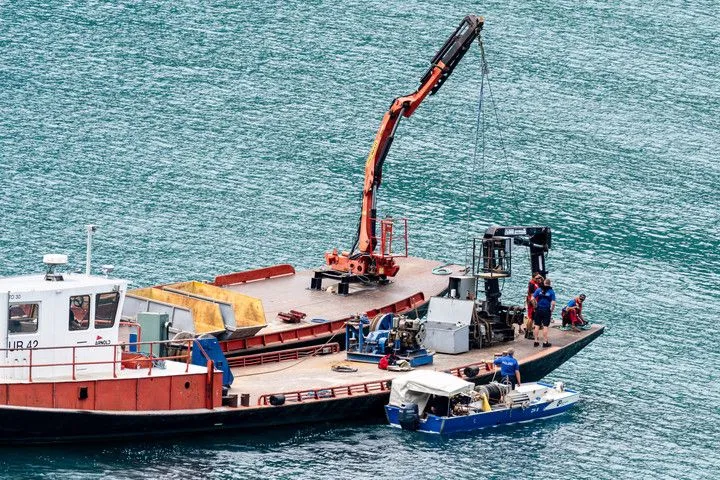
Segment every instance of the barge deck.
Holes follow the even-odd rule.
[[[322,290],[310,290],[310,283],[315,270],[296,271],[288,265],[272,267],[251,272],[240,272],[216,277],[214,285],[261,300],[267,325],[258,333],[251,337],[225,340],[221,342],[222,349],[228,356],[243,355],[258,352],[322,343],[333,336],[341,342],[344,337],[345,322],[357,314],[364,313],[371,317],[379,313],[395,313],[413,316],[423,315],[431,297],[443,294],[448,289],[448,275],[434,274],[433,270],[442,265],[438,262],[414,257],[395,259],[401,268],[396,277],[387,285],[355,283],[350,285],[349,295],[339,295],[335,292],[338,281],[325,278]],[[297,323],[283,323],[280,314],[292,311],[303,312],[306,316]],[[454,273],[464,267],[457,265],[445,265],[446,270]]]
[[[347,396],[346,385],[371,384],[386,382],[404,373],[379,369],[375,364],[356,362],[347,362],[345,351],[330,354],[310,356],[296,360],[237,368],[232,369],[235,379],[230,393],[250,395],[250,405],[264,407],[271,394],[284,394],[287,402],[299,402],[336,400],[340,397],[364,395],[389,395],[389,390],[352,392]],[[472,378],[464,377],[462,370],[468,365],[481,365],[485,362],[493,360],[494,354],[510,347],[515,348],[515,356],[519,363],[523,381],[538,381],[574,355],[604,331],[604,325],[593,325],[590,329],[579,333],[564,331],[551,327],[550,335],[551,347],[547,348],[533,347],[533,341],[522,338],[488,348],[476,349],[466,353],[455,355],[436,353],[433,364],[417,368],[450,372],[477,383],[486,383],[492,380],[494,371],[486,371],[482,367],[479,376]],[[357,368],[357,372],[337,372],[332,370],[332,366],[341,363]],[[382,416],[382,409],[376,414]]]
[[[401,268],[396,277],[388,285],[354,283],[350,285],[350,293],[346,296],[338,295],[333,291],[339,282],[324,278],[323,290],[310,290],[310,283],[314,273],[312,269],[262,280],[227,285],[225,288],[262,300],[267,324],[262,333],[287,330],[297,328],[298,324],[288,324],[279,319],[278,314],[292,310],[303,312],[308,316],[299,323],[308,325],[313,324],[313,320],[334,320],[343,319],[357,313],[364,313],[369,310],[415,298],[411,308],[419,307],[432,296],[438,295],[447,288],[448,276],[432,274],[432,269],[439,266],[438,262],[412,257],[395,259]],[[418,301],[417,294],[422,294],[422,300]],[[457,265],[449,268],[460,269]]]

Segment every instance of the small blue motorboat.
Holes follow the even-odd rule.
[[[434,371],[417,370],[393,379],[389,404],[385,407],[387,419],[392,427],[428,433],[447,434],[471,431],[495,426],[526,422],[558,415],[570,409],[579,399],[579,393],[566,388],[562,382],[557,382],[553,385],[540,382],[524,383],[513,390],[510,386],[495,382],[485,385],[475,385],[451,374]]]

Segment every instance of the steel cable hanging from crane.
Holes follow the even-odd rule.
[[[470,239],[472,203],[474,189],[474,180],[477,176],[478,151],[480,151],[481,164],[480,169],[480,186],[483,192],[486,192],[485,175],[486,143],[485,138],[485,114],[484,107],[485,83],[486,83],[498,132],[499,140],[506,169],[509,169],[509,162],[498,111],[490,83],[488,63],[484,48],[484,44],[481,35],[478,39],[481,57],[481,82],[479,95],[473,156],[472,167],[469,177],[468,186],[466,229],[465,236],[465,265],[469,264]],[[510,184],[512,201],[516,212],[520,210],[514,182],[511,177],[507,177],[507,172],[501,175],[503,179],[507,178]]]
[[[485,79],[487,83],[490,100],[495,118],[502,152],[505,163],[506,169],[509,169],[510,162],[509,162],[504,139],[502,133],[502,125],[499,116],[497,107],[492,90],[489,77],[487,70],[487,64],[482,43],[480,46],[485,70]],[[516,212],[519,210],[519,206],[514,182],[512,177],[507,177],[511,187],[511,196]],[[505,178],[506,174],[502,176]]]
[[[484,174],[484,115],[483,105],[485,80],[487,75],[487,64],[484,51],[482,37],[478,37],[478,41],[481,54],[481,82],[478,103],[474,146],[473,153],[472,168],[468,177],[468,191],[466,209],[466,227],[464,243],[465,245],[465,266],[469,265],[469,258],[470,244],[469,240],[470,232],[470,220],[472,208],[472,201],[474,186],[474,181],[476,174],[478,151],[478,147],[482,145],[482,157],[483,161],[482,170]],[[484,191],[484,175],[481,178],[481,185]]]

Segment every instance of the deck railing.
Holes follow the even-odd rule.
[[[383,257],[408,257],[408,223],[407,218],[391,218],[376,218],[370,219],[381,227],[379,236],[373,234],[372,238],[379,247],[379,254]],[[393,247],[400,247],[400,251],[395,251]]]
[[[239,357],[231,357],[227,359],[229,367],[247,367],[300,359],[318,354],[322,355],[336,353],[340,351],[340,345],[336,342],[317,346],[311,346],[277,351]]]
[[[282,395],[285,399],[285,402],[298,402],[322,400],[359,395],[390,391],[391,382],[387,380],[379,380],[370,382],[313,389],[267,394],[261,395],[258,399],[257,405],[264,406],[270,405],[270,397]]]
[[[271,405],[270,397],[277,396],[284,396],[284,402],[301,402],[323,400],[367,394],[386,392],[391,389],[391,380],[380,380],[369,382],[321,388],[302,390],[264,394],[258,397],[257,406],[266,406]],[[466,378],[463,372],[464,368],[476,366],[481,367],[479,374],[491,372],[494,368],[487,369],[488,361],[483,360],[447,370],[447,372],[462,378]]]
[[[9,363],[0,363],[0,372],[4,372],[4,369],[28,369],[28,381],[33,383],[33,369],[59,367],[70,367],[72,380],[77,380],[77,368],[82,366],[103,365],[112,365],[112,377],[117,379],[118,363],[121,369],[133,366],[137,369],[147,368],[150,377],[159,363],[167,360],[185,362],[185,372],[188,373],[191,360],[191,348],[198,348],[210,369],[214,368],[214,364],[200,344],[195,338],[181,341],[154,341],[110,344],[104,345],[85,345],[46,347],[36,347],[28,349],[0,349],[0,358],[5,357]],[[70,351],[71,361],[38,363],[35,358],[40,351]],[[90,349],[112,349],[112,359],[104,360],[86,361],[78,360],[78,353]],[[172,355],[155,355],[160,353],[162,345],[175,347],[179,353]],[[27,351],[26,363],[18,363],[17,353]],[[148,346],[148,353],[143,353],[139,350],[144,346]],[[137,351],[131,352],[126,349],[134,345]],[[9,378],[4,375],[0,375],[0,377]],[[42,378],[47,381],[47,376]]]

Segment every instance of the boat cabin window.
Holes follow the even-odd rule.
[[[8,323],[8,332],[12,334],[15,333],[34,333],[38,331],[39,303],[26,303],[24,304],[10,304],[9,308]]]
[[[96,294],[95,320],[94,323],[96,329],[106,328],[110,328],[114,326],[115,319],[119,302],[119,293],[116,292]]]
[[[78,295],[70,297],[69,316],[69,330],[72,331],[88,329],[90,324],[90,295]]]

